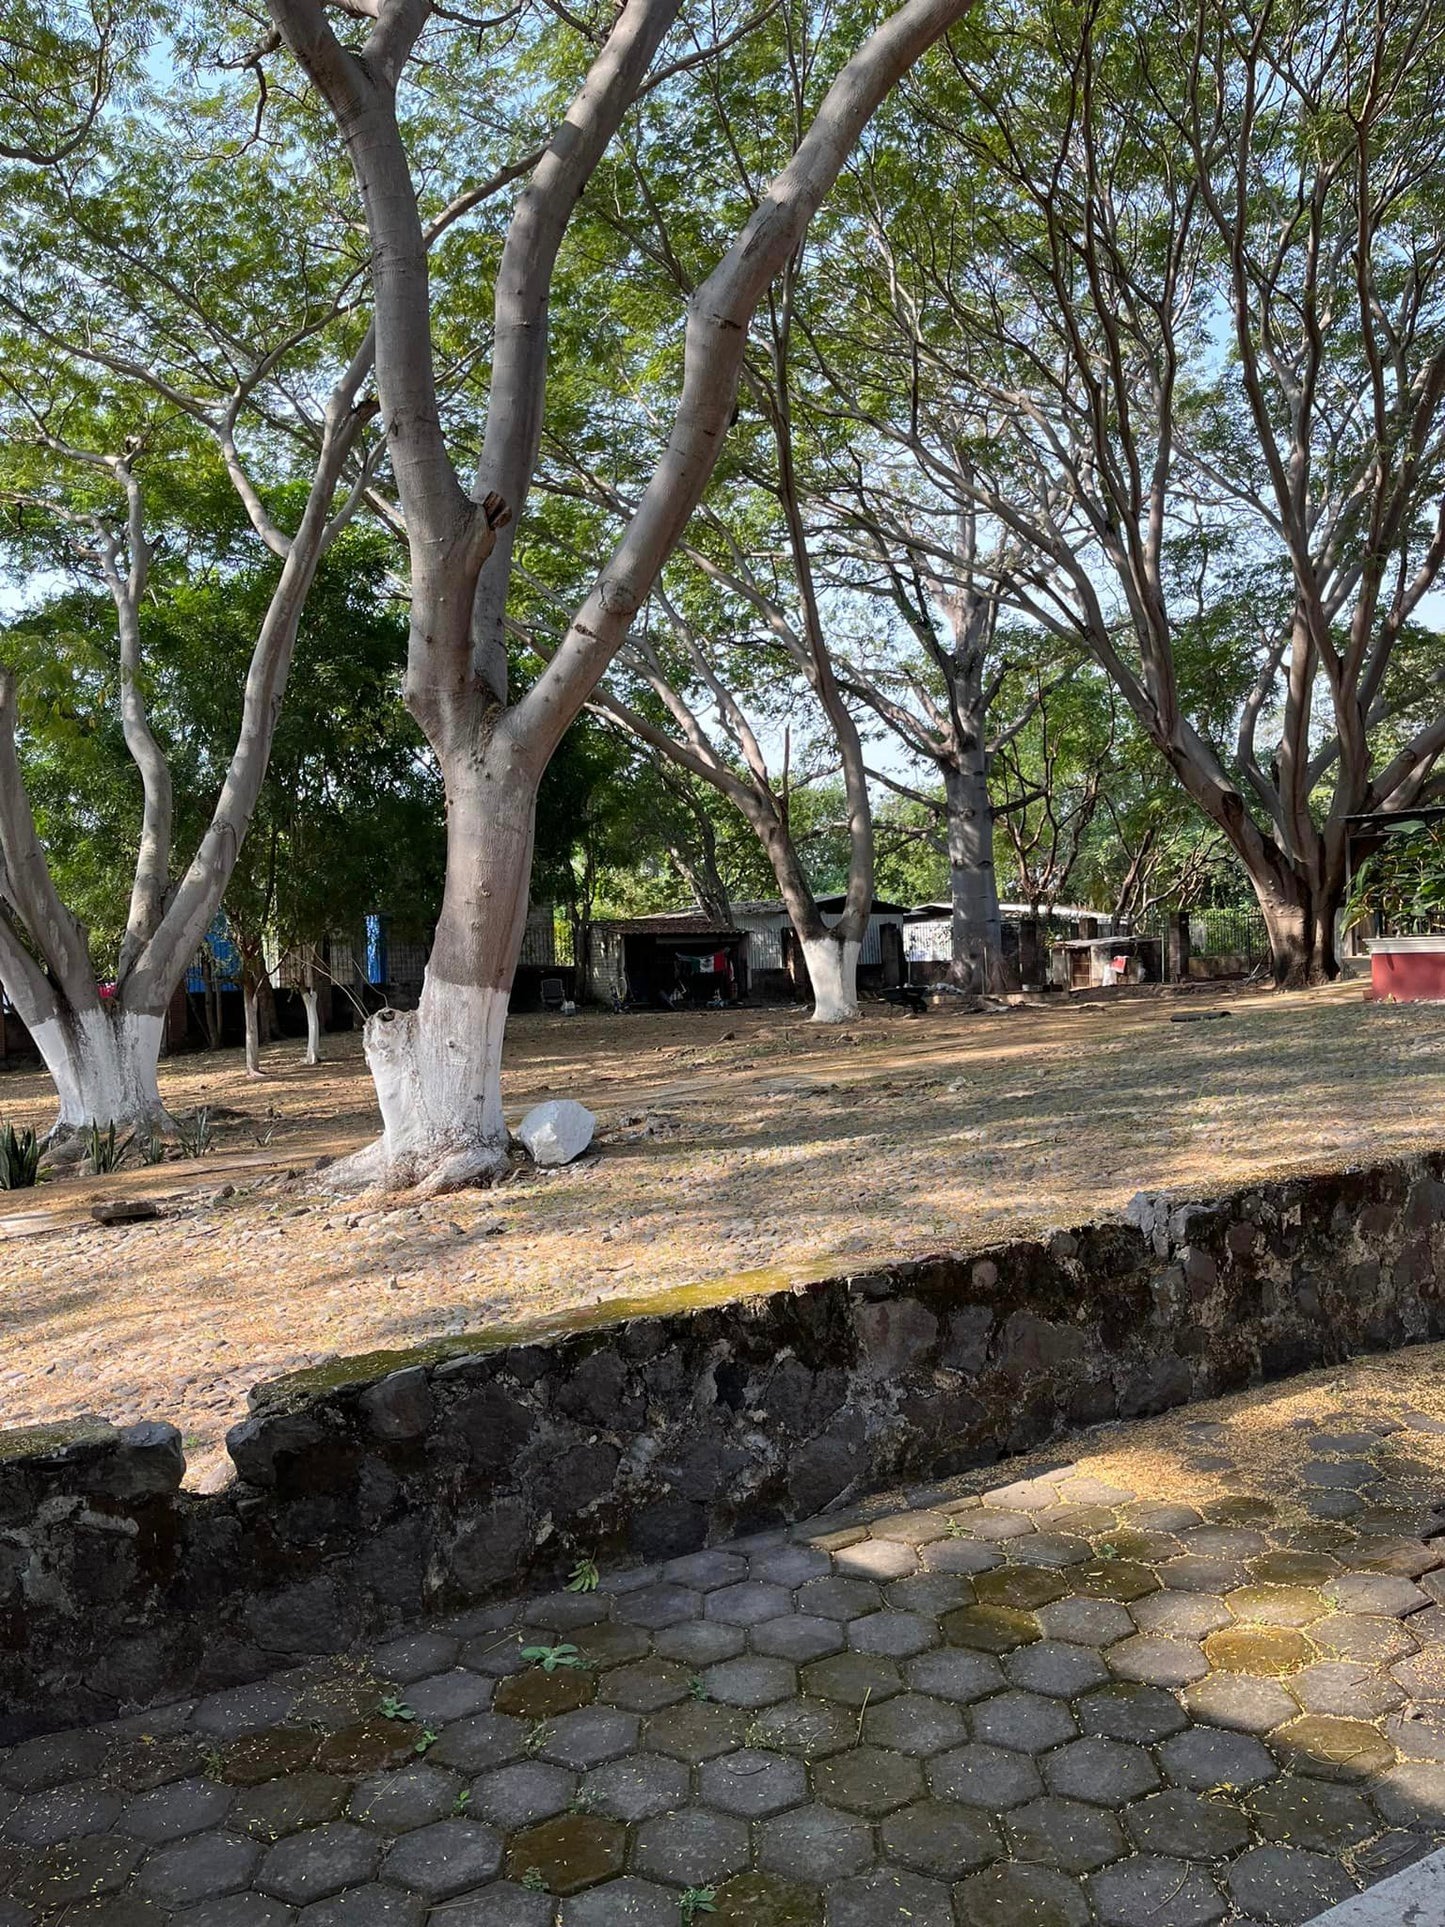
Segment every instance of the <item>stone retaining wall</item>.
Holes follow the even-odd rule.
[[[183,1492],[180,1435],[164,1423],[116,1429],[99,1420],[0,1436],[0,1745],[35,1730],[111,1716],[128,1706],[242,1681],[418,1617],[503,1591],[547,1586],[580,1558],[650,1561],[822,1510],[872,1486],[962,1471],[1099,1421],[1140,1416],[1347,1356],[1445,1335],[1445,1155],[1358,1172],[1257,1186],[1207,1206],[1142,1197],[1130,1217],[978,1254],[946,1255],[743,1297],[706,1287],[562,1329],[449,1340],[402,1355],[374,1355],[260,1386],[228,1440],[237,1480],[213,1497]]]

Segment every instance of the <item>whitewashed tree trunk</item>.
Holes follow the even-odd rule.
[[[259,1078],[262,1074],[260,1059],[260,985],[248,975],[243,982],[244,1033],[245,1041],[245,1067],[247,1075]]]
[[[158,1091],[157,1073],[164,1018],[100,1004],[82,1012],[61,1011],[31,1027],[31,1036],[56,1087],[60,1110],[51,1137],[57,1142],[88,1131],[92,1125],[163,1130],[170,1122]]]
[[[821,938],[800,938],[813,992],[814,1004],[810,1021],[820,1024],[834,1024],[847,1021],[858,1016],[857,966],[862,944],[854,939],[838,939],[830,934]]]
[[[306,1014],[307,1040],[304,1061],[307,1066],[315,1066],[322,1063],[319,991],[313,983],[302,989],[301,995]]]

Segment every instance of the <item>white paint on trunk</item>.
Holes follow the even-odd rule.
[[[838,940],[831,935],[820,939],[800,938],[813,991],[814,1005],[810,1021],[822,1024],[848,1021],[858,1015],[857,966],[862,944],[857,940]]]
[[[314,988],[303,989],[301,994],[306,1013],[307,1027],[307,1042],[304,1062],[310,1067],[321,1063],[321,1036],[319,1002],[319,992]]]
[[[245,1033],[245,1068],[248,1076],[261,1077],[259,1027],[259,997],[257,987],[247,984],[243,989],[243,1000]]]
[[[508,1006],[508,991],[451,983],[428,974],[416,1011],[379,1011],[366,1021],[364,1045],[383,1120],[383,1136],[372,1145],[332,1168],[327,1181],[340,1190],[362,1185],[401,1188],[415,1185],[427,1193],[452,1189],[507,1169],[509,1140],[500,1093],[500,1069]]]
[[[34,1026],[31,1034],[56,1087],[60,1107],[55,1129],[62,1135],[110,1125],[163,1124],[168,1120],[158,1091],[157,1070],[164,1023],[162,1016],[96,1007],[81,1013],[68,1012]]]

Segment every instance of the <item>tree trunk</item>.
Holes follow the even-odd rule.
[[[59,1101],[59,1114],[51,1135],[52,1145],[89,1130],[94,1123],[102,1127],[164,1129],[170,1122],[158,1091],[157,1073],[164,1018],[103,1003],[80,1012],[68,1007],[28,1028],[55,1085]]]
[[[258,1077],[262,1075],[260,1061],[260,1011],[259,985],[254,977],[248,972],[243,975],[243,995],[245,1046],[245,1069],[249,1076]]]
[[[319,993],[313,982],[302,989],[301,995],[306,1014],[307,1038],[304,1062],[308,1067],[321,1064],[321,1035]]]
[[[444,765],[449,830],[446,880],[442,908],[418,1006],[414,1011],[381,1010],[366,1020],[364,1045],[382,1116],[383,1134],[373,1144],[332,1168],[329,1181],[342,1190],[365,1184],[393,1190],[415,1186],[431,1194],[498,1177],[509,1167],[509,1136],[502,1110],[500,1071],[510,992],[526,926],[536,790],[512,767],[507,745],[482,753],[459,752]]]
[[[1336,914],[1340,893],[1314,890],[1306,882],[1287,875],[1263,887],[1256,880],[1254,885],[1269,937],[1273,980],[1278,989],[1301,989],[1332,981],[1340,974],[1335,943]]]
[[[862,943],[855,939],[839,939],[831,933],[820,937],[799,937],[811,981],[814,1005],[809,1021],[820,1024],[842,1023],[858,1016],[857,965]]]
[[[988,791],[983,754],[964,751],[958,768],[944,767],[952,920],[950,979],[964,989],[980,992],[1003,990],[1002,928],[993,851],[993,813]]]

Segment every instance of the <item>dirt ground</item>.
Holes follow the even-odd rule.
[[[307,1070],[297,1042],[270,1047],[261,1080],[246,1079],[238,1052],[183,1057],[162,1069],[162,1091],[174,1111],[207,1104],[220,1119],[215,1148],[204,1158],[98,1178],[64,1177],[7,1198],[0,1219],[0,1427],[33,1424],[90,1410],[122,1422],[164,1416],[181,1426],[196,1486],[225,1477],[223,1438],[255,1381],[336,1356],[537,1318],[725,1276],[743,1290],[831,1263],[973,1246],[1121,1210],[1139,1189],[1200,1196],[1268,1175],[1371,1161],[1439,1144],[1445,1108],[1445,1006],[1368,1006],[1356,985],[1302,995],[1226,993],[916,1018],[878,1007],[840,1033],[816,1030],[793,1012],[517,1018],[510,1033],[506,1094],[511,1120],[544,1096],[576,1096],[599,1114],[598,1153],[559,1173],[522,1172],[500,1188],[425,1202],[334,1199],[323,1192],[315,1161],[365,1141],[377,1121],[357,1038],[329,1038],[332,1062]],[[42,1075],[0,1075],[0,1119],[46,1123],[51,1099]],[[102,1228],[88,1214],[98,1198],[154,1197],[166,1215],[129,1228]],[[1182,1024],[1170,1019],[1208,1009],[1226,1017]]]

